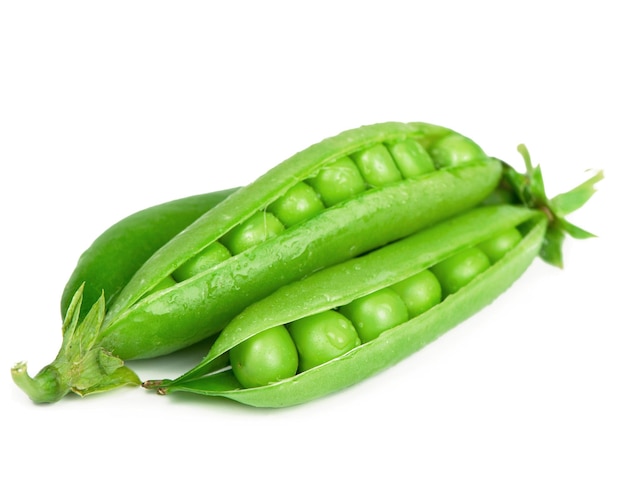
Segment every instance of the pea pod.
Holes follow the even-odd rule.
[[[555,213],[554,203],[545,199],[542,180],[530,197],[535,207],[504,205],[480,207],[362,256],[331,267],[285,286],[249,307],[231,321],[222,332],[203,361],[197,366],[174,380],[149,381],[144,385],[163,394],[180,391],[210,396],[222,396],[250,405],[264,407],[282,407],[302,403],[350,386],[396,363],[431,342],[493,301],[517,279],[538,255],[550,263],[560,265],[561,236],[548,233],[563,230],[563,226],[578,238],[589,238],[591,234],[568,223],[563,217],[564,210]],[[360,313],[350,306],[383,290],[389,290],[426,271],[434,272],[443,289],[443,301],[410,318],[401,318],[397,325],[385,327],[370,338],[364,338],[357,324]],[[325,361],[305,366],[295,329],[300,323],[314,319],[325,312],[345,313],[355,324],[363,342]],[[265,335],[265,345],[277,344],[286,352],[281,370],[273,373],[268,363],[258,384],[257,366],[246,363],[262,362],[273,354],[249,345],[261,335]],[[557,203],[580,206],[592,195],[594,183],[602,177],[598,174],[588,182],[559,197]],[[458,259],[470,252],[483,263],[463,280],[459,281]],[[519,195],[529,189],[528,180],[536,170],[530,168],[527,177],[508,171],[509,185]],[[284,325],[292,334],[294,345],[300,353],[300,367],[291,360],[293,356],[284,346]],[[232,368],[225,370],[214,365],[226,355],[230,355]]]
[[[198,366],[171,382],[149,382],[147,386],[159,386],[161,393],[184,391],[226,397],[255,406],[286,406],[304,402],[349,386],[399,361],[474,313],[492,300],[511,284],[537,255],[545,232],[547,221],[540,213],[529,209],[505,205],[478,208],[360,257],[328,268],[285,286],[249,307],[231,321],[220,334],[207,356]],[[516,250],[479,280],[425,312],[352,349],[343,355],[321,365],[265,386],[245,388],[239,383],[232,369],[212,374],[213,363],[255,336],[279,326],[296,324],[302,319],[332,310],[341,312],[344,307],[359,299],[392,286],[425,270],[452,255],[489,238],[500,230],[533,219],[535,225]]]
[[[132,214],[117,222],[102,233],[93,242],[81,255],[63,291],[61,302],[61,313],[65,317],[75,293],[84,282],[82,294],[81,319],[86,315],[90,306],[96,303],[101,294],[105,293],[105,309],[112,302],[142,264],[161,247],[205,212],[212,208],[236,190],[236,188],[196,195],[175,200],[147,208]]]

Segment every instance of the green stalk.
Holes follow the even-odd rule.
[[[95,303],[83,320],[79,322],[84,285],[82,285],[73,296],[63,323],[63,340],[61,348],[55,360],[33,377],[29,376],[25,361],[17,364],[10,370],[14,381],[35,403],[54,403],[70,392],[83,396],[93,393],[105,391],[125,385],[137,385],[141,383],[137,375],[127,367],[121,359],[111,354],[98,345],[97,341],[105,315],[105,306],[104,295]]]

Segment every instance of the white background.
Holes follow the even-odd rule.
[[[0,9],[0,134],[2,234],[0,385],[1,478],[19,479],[66,473],[87,478],[187,477],[236,478],[252,473],[284,478],[346,477],[449,479],[626,479],[626,365],[624,297],[623,193],[625,153],[624,30],[620,1],[420,2],[386,0],[345,2],[158,2],[2,2]],[[12,383],[8,369],[17,361],[28,360],[32,374],[54,358],[60,343],[59,295],[79,255],[108,225],[137,210],[170,199],[248,183],[276,163],[315,142],[351,127],[390,120],[441,123],[474,138],[489,153],[521,166],[516,146],[523,141],[543,169],[551,196],[585,179],[586,168],[603,168],[607,177],[590,203],[570,219],[599,235],[599,239],[566,242],[564,271],[536,262],[514,287],[484,311],[401,364],[346,391],[296,408],[260,411],[228,402],[185,397],[161,397],[140,389],[123,389],[90,398],[67,397],[55,405],[35,406]],[[143,379],[179,374],[184,365],[163,361],[132,363]]]

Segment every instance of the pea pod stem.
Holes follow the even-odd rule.
[[[80,314],[84,284],[80,286],[69,305],[63,325],[63,340],[61,348],[55,360],[33,377],[29,377],[25,363],[19,363],[12,368],[11,373],[14,381],[35,403],[48,403],[57,401],[71,391],[81,396],[96,392],[105,391],[125,385],[139,385],[140,381],[137,375],[125,365],[123,361],[98,345],[97,341],[104,319],[105,303],[103,294],[82,320]]]
[[[589,179],[569,191],[559,194],[552,198],[547,197],[542,173],[539,165],[533,166],[529,152],[525,145],[521,144],[517,147],[524,160],[526,171],[522,173],[517,171],[509,165],[503,162],[503,168],[502,183],[504,188],[512,192],[517,200],[525,206],[543,211],[549,217],[549,225],[539,255],[546,263],[561,268],[563,267],[562,246],[566,233],[576,239],[585,239],[594,237],[595,235],[569,222],[565,217],[584,205],[596,191],[595,185],[604,178],[603,171],[595,172]]]

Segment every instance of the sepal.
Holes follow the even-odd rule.
[[[100,296],[82,322],[78,322],[84,286],[82,284],[73,297],[63,323],[63,340],[58,355],[52,363],[44,368],[34,377],[29,377],[25,362],[18,363],[11,371],[15,383],[36,403],[49,403],[57,401],[71,391],[81,396],[112,389],[125,385],[140,385],[140,380],[134,372],[124,365],[123,361],[98,345],[98,339],[105,316],[105,306],[104,295]]]
[[[567,192],[559,194],[552,198],[548,198],[540,165],[533,166],[527,148],[523,144],[518,146],[518,151],[524,159],[526,172],[521,173],[505,163],[503,175],[504,189],[513,193],[519,203],[531,208],[543,211],[548,218],[549,224],[539,256],[549,264],[562,268],[563,264],[562,247],[566,234],[576,239],[584,239],[596,237],[595,235],[569,222],[565,217],[583,206],[592,196],[596,192],[595,185],[604,178],[602,171],[595,172],[593,176],[581,184]]]

